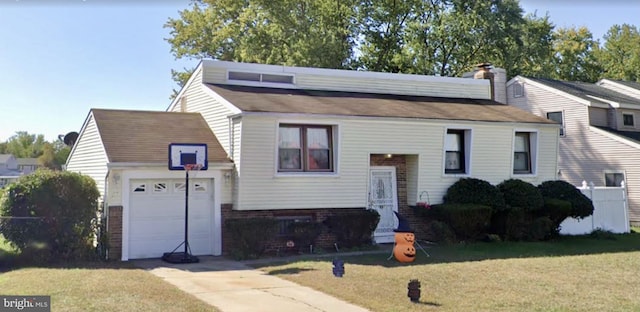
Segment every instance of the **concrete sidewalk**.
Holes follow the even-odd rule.
[[[253,269],[240,262],[230,260],[220,257],[200,257],[200,262],[191,264],[170,264],[158,259],[132,260],[134,264],[174,285],[183,291],[191,294],[224,312],[253,312],[257,311],[304,312],[332,311],[349,312],[364,312],[368,310],[307,287],[269,275],[261,271]]]

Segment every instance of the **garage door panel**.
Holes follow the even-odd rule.
[[[129,211],[129,259],[161,257],[163,253],[172,251],[184,241],[184,225],[185,203],[184,180],[131,180]],[[210,180],[202,179],[190,180],[189,204],[189,243],[192,253],[196,255],[208,255],[213,253],[213,197]],[[181,251],[185,248],[181,246],[177,251]]]

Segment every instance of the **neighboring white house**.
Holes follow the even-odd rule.
[[[28,174],[35,171],[36,170],[41,167],[38,162],[38,158],[17,158],[18,170],[24,174]]]
[[[559,134],[560,143],[558,163],[558,178],[579,186],[584,181],[593,182],[595,186],[619,186],[622,181],[626,182],[629,210],[629,219],[632,224],[640,224],[640,88],[638,84],[604,80],[597,83],[570,82],[517,76],[507,83],[507,98],[508,104],[531,112],[539,116],[554,120],[563,125]]]
[[[23,173],[18,169],[18,163],[15,157],[11,154],[0,154],[0,188],[1,188],[12,182],[16,181]]]
[[[112,253],[124,260],[143,257],[157,257],[181,239],[175,231],[170,238],[159,229],[169,227],[168,217],[176,227],[180,223],[178,198],[171,195],[180,187],[181,173],[166,169],[167,144],[179,138],[164,137],[180,131],[182,143],[200,143],[203,137],[188,134],[193,131],[209,131],[208,143],[216,140],[217,165],[207,171],[197,173],[198,178],[213,177],[213,195],[212,216],[202,215],[199,230],[211,225],[213,251],[201,249],[195,254],[220,254],[234,241],[223,227],[225,218],[272,217],[285,223],[298,219],[324,220],[329,215],[368,208],[377,210],[382,216],[375,237],[377,242],[389,242],[396,226],[393,210],[411,216],[411,206],[428,194],[432,203],[440,203],[447,188],[462,177],[475,177],[497,184],[506,179],[517,178],[536,184],[556,178],[559,126],[549,120],[491,100],[490,82],[485,80],[251,64],[203,60],[165,113],[144,112],[144,119],[126,111],[91,110],[67,162],[67,169],[92,175],[105,195],[112,241]],[[181,116],[197,116],[202,120],[187,130]],[[154,208],[168,198],[176,199],[174,210]],[[129,152],[126,161],[111,155],[115,148]]]

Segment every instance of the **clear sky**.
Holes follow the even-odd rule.
[[[163,39],[169,37],[169,30],[162,27],[169,17],[178,17],[178,11],[189,7],[189,0],[0,0],[0,142],[5,141],[17,131],[26,131],[33,134],[44,134],[47,141],[55,140],[58,135],[80,130],[90,108],[165,110],[170,103],[169,98],[175,85],[171,78],[170,70],[197,66],[197,60],[175,61],[170,52],[170,45]],[[600,39],[612,24],[626,23],[640,25],[640,5],[637,1],[611,0],[607,1],[585,0],[527,0],[520,3],[527,13],[537,11],[538,16],[549,14],[552,21],[557,27],[586,26]]]

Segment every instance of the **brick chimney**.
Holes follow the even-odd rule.
[[[490,63],[481,63],[475,66],[479,69],[474,73],[473,79],[488,79],[490,82],[491,100],[495,100],[495,76],[493,72],[491,72],[492,64]]]

